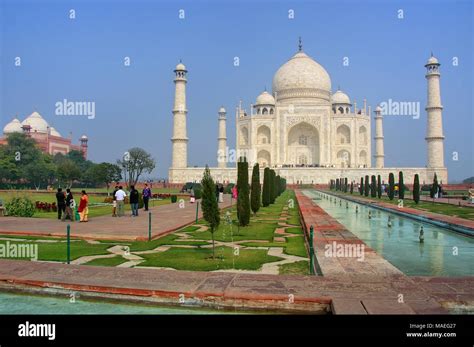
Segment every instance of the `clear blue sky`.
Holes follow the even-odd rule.
[[[234,109],[240,99],[248,106],[265,87],[270,89],[273,73],[297,51],[298,35],[303,37],[304,51],[326,68],[332,78],[333,91],[339,86],[361,105],[364,97],[372,105],[391,99],[401,101],[420,101],[422,109],[421,118],[387,116],[384,121],[386,166],[425,166],[426,96],[425,63],[432,50],[441,63],[441,85],[444,120],[446,163],[451,181],[474,175],[473,161],[473,7],[470,1],[219,1],[43,1],[0,0],[0,127],[4,126],[16,113],[22,119],[36,108],[63,136],[72,131],[75,140],[83,133],[89,136],[90,160],[115,162],[129,147],[139,146],[152,153],[158,162],[153,177],[166,177],[171,160],[171,144],[174,67],[181,58],[188,68],[188,107],[189,165],[216,165],[217,129],[217,110],[222,104],[227,108],[229,147],[235,147]],[[97,118],[55,116],[55,103],[65,98],[74,101],[95,101]],[[124,56],[131,56],[131,67],[123,67]],[[76,20],[69,20],[69,9],[76,9]],[[14,60],[18,55],[22,60],[22,67],[14,67]],[[178,19],[178,9],[185,9],[185,20]],[[397,9],[404,9],[404,20],[397,19]],[[288,20],[288,9],[295,10],[295,19]],[[459,151],[459,161],[452,161],[452,151]],[[240,67],[233,66],[234,56],[240,57]],[[344,68],[342,59],[349,56],[350,65]],[[452,66],[452,57],[459,57],[459,66]]]

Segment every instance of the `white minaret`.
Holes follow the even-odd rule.
[[[428,97],[426,109],[427,113],[427,133],[426,137],[428,154],[427,163],[427,168],[444,168],[444,140],[442,120],[442,109],[440,93],[440,76],[438,60],[432,55],[425,66],[427,69],[426,77],[428,84]]]
[[[374,136],[375,144],[375,156],[374,154],[375,162],[375,168],[384,168],[384,144],[383,127],[383,123],[382,110],[380,106],[377,106],[374,112],[375,114],[375,138]]]
[[[218,139],[218,168],[226,168],[227,164],[226,151],[227,144],[226,129],[226,111],[224,107],[220,107],[218,114],[218,126],[219,130]]]
[[[187,71],[184,65],[180,62],[176,67],[175,71],[175,98],[173,111],[173,137],[171,138],[172,144],[172,168],[187,168],[187,143],[188,141],[186,125],[187,110],[186,105],[186,85],[187,81],[186,76]]]

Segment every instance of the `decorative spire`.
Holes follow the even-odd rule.
[[[299,40],[298,49],[300,53],[302,50],[302,40],[300,35]]]

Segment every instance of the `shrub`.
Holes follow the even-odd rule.
[[[224,193],[227,194],[231,194],[232,192],[232,188],[236,185],[233,183],[229,183],[224,189]]]
[[[267,166],[264,170],[264,180],[263,184],[262,201],[262,205],[265,207],[269,206],[270,202],[270,170]]]
[[[253,168],[251,186],[251,208],[254,214],[255,215],[258,211],[260,209],[261,201],[261,193],[260,178],[259,174],[260,172],[258,163],[256,163]]]
[[[399,199],[404,199],[404,195],[405,189],[403,173],[401,170],[399,173],[399,182],[398,187],[399,195]]]
[[[359,191],[360,195],[363,195],[364,191],[364,181],[363,177],[361,177],[360,182],[360,186]]]
[[[419,175],[417,174],[416,173],[414,177],[413,192],[413,199],[416,204],[418,204],[420,199],[420,192]]]
[[[199,187],[195,187],[193,188],[194,192],[194,195],[196,199],[201,199],[202,197],[202,189],[200,185]]]
[[[390,200],[393,200],[394,196],[394,186],[395,188],[394,179],[394,175],[395,174],[391,173],[389,175],[389,181],[388,196]]]
[[[249,190],[248,167],[248,163],[244,157],[239,160],[238,165],[238,174],[237,187],[238,191],[237,204],[237,209],[239,222],[240,226],[247,226],[250,221],[250,207]]]
[[[371,176],[370,193],[371,197],[375,198],[377,195],[376,176],[374,175]]]
[[[177,196],[175,195],[171,195],[171,203],[176,203],[177,201]]]
[[[377,177],[377,195],[379,199],[380,199],[382,195],[382,190],[381,177],[379,174]]]
[[[367,198],[369,196],[370,186],[369,180],[369,176],[367,174],[365,177],[364,190],[364,194]]]
[[[12,216],[27,217],[32,217],[35,212],[35,204],[27,197],[15,197],[8,201],[5,205],[5,209],[8,215]]]

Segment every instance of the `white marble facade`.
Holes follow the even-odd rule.
[[[258,161],[261,168],[268,167],[274,168],[278,174],[286,178],[288,183],[325,184],[331,179],[345,177],[357,181],[364,175],[381,174],[383,180],[387,180],[389,171],[397,175],[399,170],[404,172],[406,182],[411,182],[415,173],[420,174],[420,182],[431,182],[435,171],[440,181],[447,182],[447,172],[442,158],[444,150],[442,130],[442,109],[440,101],[438,61],[431,57],[427,64],[428,94],[428,119],[427,130],[428,164],[426,168],[384,168],[385,161],[383,127],[383,116],[379,107],[375,108],[375,151],[374,156],[375,168],[371,164],[372,153],[371,130],[371,109],[364,100],[361,108],[338,88],[333,94],[330,76],[324,68],[304,52],[300,46],[298,52],[277,70],[273,78],[271,93],[264,91],[258,97],[248,113],[240,104],[236,110],[236,148],[238,155],[245,155],[251,166]],[[189,168],[181,159],[178,166],[173,164],[169,171],[169,180],[173,183],[181,183],[201,180],[203,168]],[[178,147],[176,142],[187,142],[186,129],[175,129],[185,123],[186,112],[176,112],[175,104],[175,120],[173,157],[186,158],[186,154],[174,152],[186,149]],[[212,175],[220,182],[234,182],[236,178],[235,163],[229,163],[228,167],[219,162],[218,168],[211,168]],[[225,111],[222,107],[219,112],[219,126],[218,141],[220,152],[226,143]],[[186,105],[185,82],[181,88],[176,90],[178,103]]]

